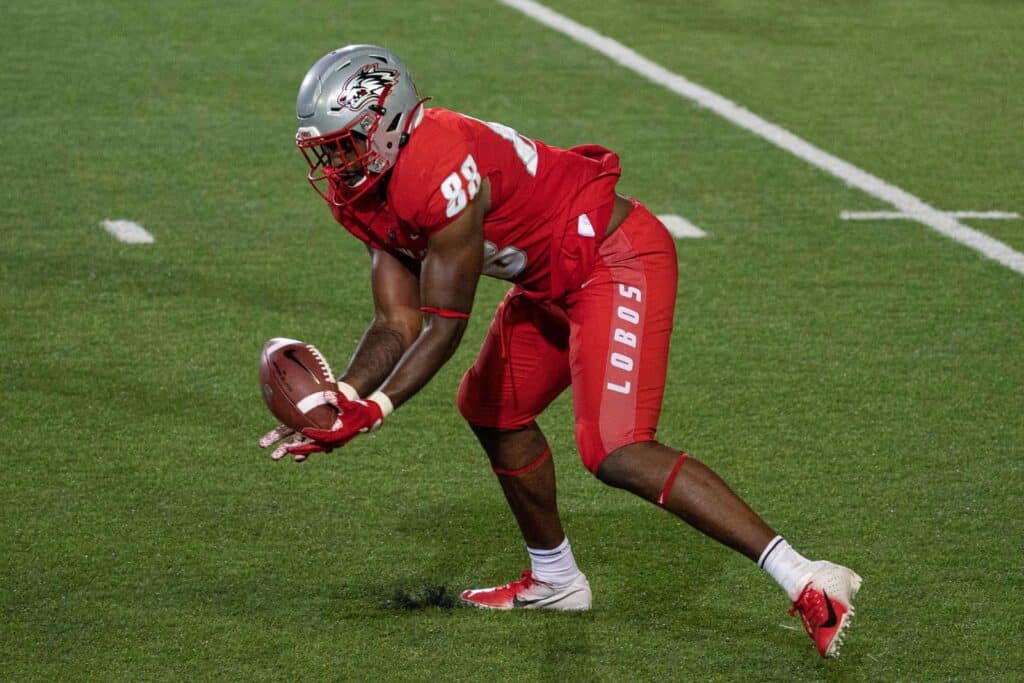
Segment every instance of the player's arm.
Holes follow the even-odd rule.
[[[431,235],[428,242],[427,255],[421,265],[419,299],[423,312],[424,326],[416,340],[405,352],[392,373],[379,389],[395,407],[405,402],[421,389],[455,352],[465,331],[483,265],[483,219],[489,194],[486,180],[483,190],[452,223]]]
[[[339,408],[339,419],[332,429],[305,428],[302,433],[310,441],[285,447],[281,454],[290,453],[298,460],[305,459],[309,454],[342,446],[360,433],[375,430],[395,407],[405,402],[422,388],[454,353],[465,331],[483,264],[483,220],[488,192],[486,191],[468,205],[459,217],[429,238],[426,256],[420,270],[418,297],[424,325],[415,340],[402,354],[390,375],[377,390],[359,401],[340,400],[336,394],[330,393],[329,400]],[[371,363],[360,358],[384,360],[381,367],[391,360],[389,356],[372,356],[369,350],[362,354],[365,340],[352,364],[367,368]],[[408,289],[402,288],[404,305],[405,309],[413,299]],[[351,366],[347,376],[358,382]],[[399,349],[395,338],[391,351]]]
[[[338,394],[327,392],[324,399],[337,406],[371,394],[392,371],[404,352],[419,335],[422,324],[422,315],[419,309],[419,291],[418,264],[411,260],[405,260],[383,251],[370,248],[371,265],[371,281],[374,304],[374,318],[363,335],[344,374],[338,381]],[[313,443],[307,436],[295,441],[278,445],[271,457],[278,460],[290,453],[298,460],[304,460],[308,454],[326,449]],[[265,448],[276,444],[294,433],[293,429],[284,425],[280,425],[260,438],[260,446]]]
[[[420,308],[420,286],[418,265],[381,250],[370,249],[372,262],[371,281],[374,306],[374,317],[361,339],[340,382],[349,385],[358,396],[367,396],[378,387],[393,370],[405,352],[420,334],[423,320]]]

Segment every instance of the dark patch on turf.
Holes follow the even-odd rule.
[[[461,606],[458,597],[449,592],[446,586],[432,586],[420,589],[400,588],[396,589],[389,598],[383,601],[381,605],[383,609],[412,611],[435,607],[445,609],[452,609]]]

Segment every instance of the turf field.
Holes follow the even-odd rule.
[[[1022,680],[1024,673],[1024,275],[909,220],[844,221],[839,213],[893,208],[498,2],[33,2],[9,0],[0,11],[0,155],[0,426],[0,680],[274,679],[453,680]],[[257,392],[257,355],[265,339],[283,334],[316,343],[340,369],[371,315],[366,252],[338,228],[304,179],[305,163],[292,145],[295,91],[305,70],[323,53],[346,42],[380,42],[402,54],[433,101],[559,145],[599,142],[622,153],[622,186],[657,212],[682,215],[709,233],[705,239],[679,240],[680,296],[661,436],[711,464],[804,553],[849,564],[865,577],[856,620],[839,661],[819,660],[776,586],[752,565],[642,501],[599,484],[577,463],[567,396],[541,419],[555,450],[563,515],[579,561],[595,589],[595,610],[585,614],[490,613],[451,607],[459,588],[510,581],[527,562],[511,517],[475,441],[454,410],[454,393],[506,285],[485,281],[463,347],[435,381],[376,434],[303,465],[270,462],[254,443],[272,423]],[[551,0],[553,8],[942,210],[1024,212],[1024,3],[1008,0],[606,2]],[[107,217],[136,220],[156,237],[152,245],[121,244],[99,226]],[[1024,220],[961,220],[1024,252]]]

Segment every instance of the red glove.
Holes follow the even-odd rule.
[[[275,447],[270,457],[276,461],[281,459],[290,452],[294,453],[296,461],[304,460],[308,453],[302,453],[307,449],[299,447],[311,445],[312,440],[301,434],[296,434],[295,430],[284,425],[280,425],[261,437],[259,444],[261,448]],[[310,453],[325,450],[321,448],[308,450]]]
[[[328,453],[335,448],[343,446],[360,433],[374,431],[380,427],[384,418],[384,409],[376,400],[366,399],[353,401],[333,392],[325,392],[324,397],[339,410],[339,416],[331,429],[306,428],[301,431],[305,438],[275,451],[272,457],[279,459],[286,454],[291,454],[296,461],[302,461],[311,454],[319,452]]]
[[[311,445],[313,440],[301,434],[296,434],[296,430],[282,424],[264,435],[258,443],[261,448],[275,447],[271,455],[273,460],[280,460],[289,452],[300,456],[296,460],[303,460],[309,453],[324,451],[323,448],[312,449],[298,447]],[[338,381],[337,392],[326,392],[322,394],[326,402],[338,408],[338,401],[348,401],[358,399],[358,395],[352,386],[342,381]],[[331,429],[338,429],[341,423],[338,419]]]

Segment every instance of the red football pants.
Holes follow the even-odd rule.
[[[654,439],[661,407],[677,286],[677,258],[674,244],[663,224],[635,200],[633,209],[617,230],[600,243],[596,265],[583,286],[558,303],[538,303],[514,286],[499,307],[475,363],[463,377],[458,396],[459,411],[474,425],[513,430],[529,424],[567,387],[572,384],[576,442],[584,465],[594,474],[607,454],[627,444]]]

